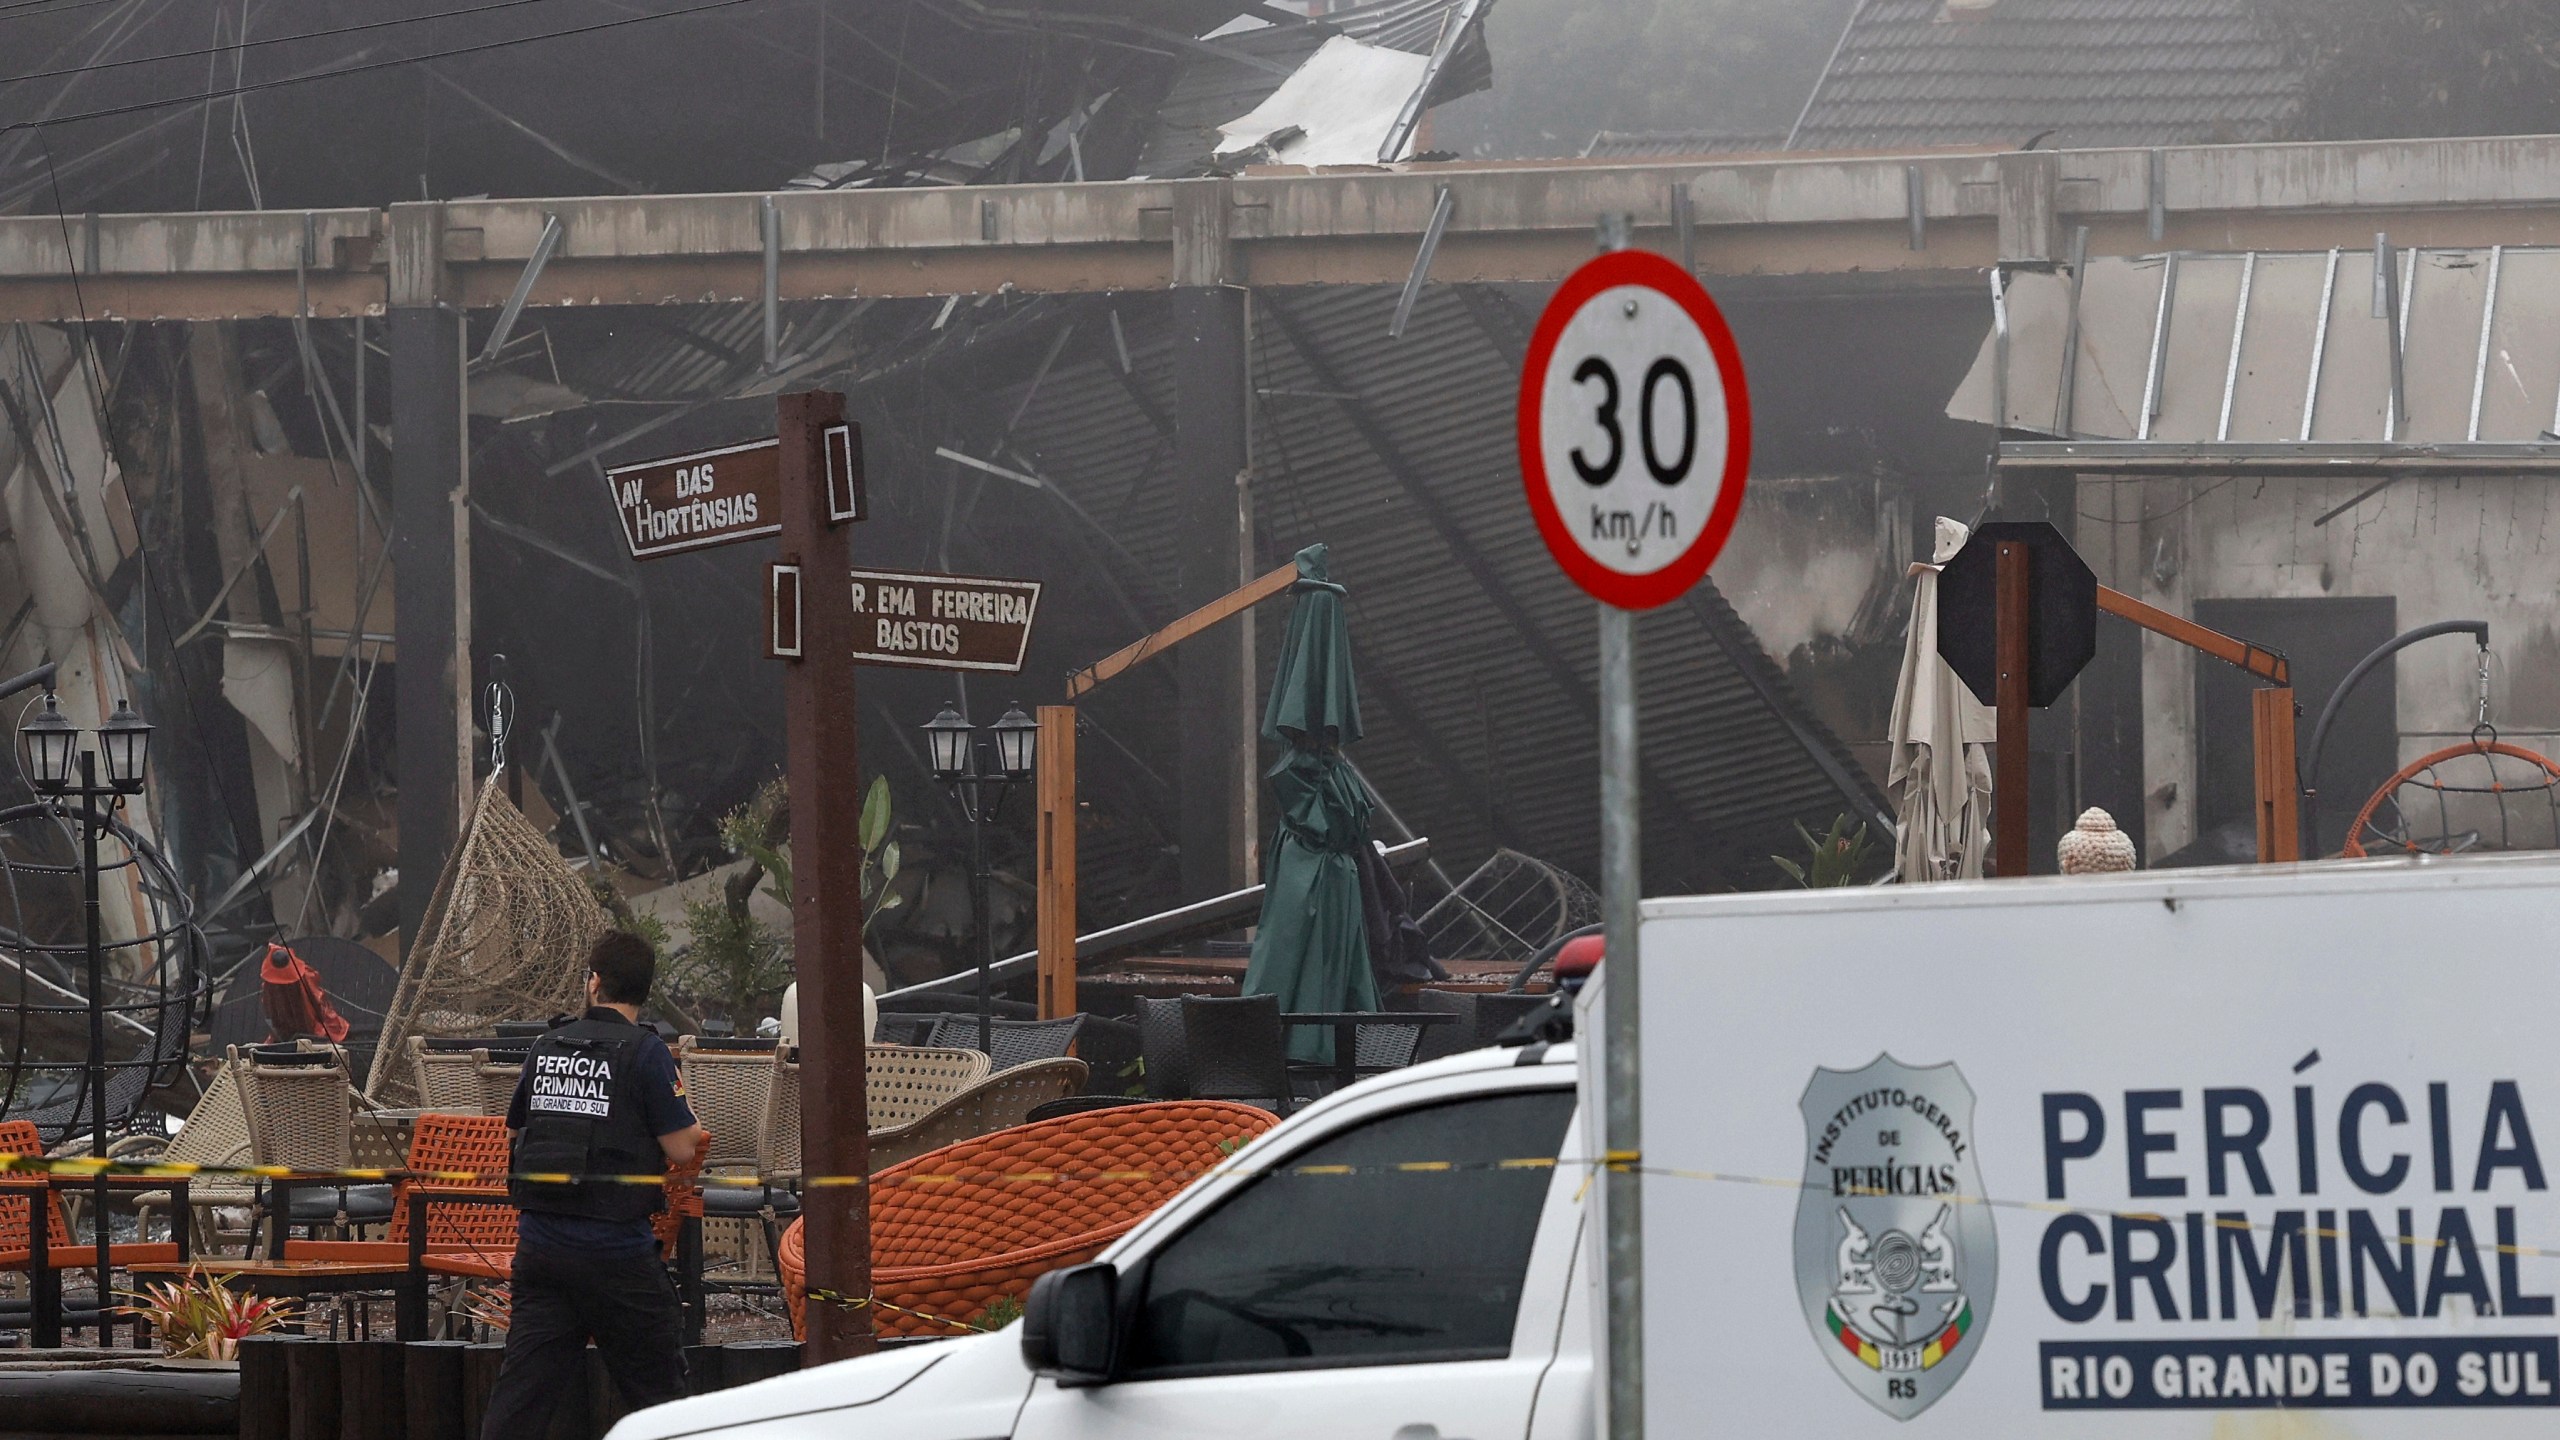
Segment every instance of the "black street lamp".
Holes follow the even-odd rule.
[[[152,728],[123,700],[96,733],[97,749],[83,748],[81,730],[61,714],[48,677],[42,711],[19,728],[31,782],[37,791],[56,800],[78,797],[82,839],[82,872],[90,1045],[87,1085],[92,1124],[92,1158],[103,1162],[107,1157],[107,1061],[104,1018],[104,970],[98,849],[100,837],[123,798],[142,792]],[[101,1168],[95,1200],[95,1241],[102,1315],[110,1264],[108,1186]],[[98,783],[101,759],[107,783]]]
[[[1038,725],[1015,704],[989,730],[994,763],[992,771],[980,768],[976,728],[947,704],[924,728],[933,777],[950,787],[970,825],[972,844],[972,914],[980,949],[977,982],[980,1050],[992,1057],[991,970],[996,958],[989,903],[990,878],[983,840],[984,825],[999,810],[1009,786],[1032,778],[1035,762]]]

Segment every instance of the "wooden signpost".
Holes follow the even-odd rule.
[[[781,556],[769,569],[764,602],[765,654],[784,662],[786,765],[794,872],[792,926],[801,1026],[801,1145],[806,1172],[814,1177],[868,1175],[867,1035],[863,1015],[856,667],[864,638],[849,583],[805,584],[803,578],[852,574],[851,523],[864,517],[860,430],[846,421],[841,394],[807,392],[778,396],[778,438],[613,469],[606,474],[634,558],[646,559],[779,534]],[[803,1197],[807,1286],[811,1291],[865,1297],[871,1290],[866,1190],[839,1184],[809,1186]],[[814,1302],[808,1306],[806,1359],[811,1365],[846,1358],[874,1348],[869,1309]]]

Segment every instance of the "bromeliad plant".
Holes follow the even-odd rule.
[[[1834,888],[1854,884],[1872,849],[1868,825],[1861,824],[1852,832],[1848,815],[1838,815],[1822,837],[1816,838],[1800,821],[1795,826],[1810,854],[1807,864],[1781,856],[1769,857],[1803,888]]]
[[[173,1358],[235,1360],[241,1339],[276,1332],[294,1320],[291,1300],[259,1297],[233,1292],[217,1277],[193,1270],[177,1280],[150,1285],[139,1292],[122,1292],[135,1303],[118,1307],[120,1313],[141,1318],[153,1326],[165,1351]]]

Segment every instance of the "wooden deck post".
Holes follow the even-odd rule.
[[[2262,864],[2301,859],[2297,785],[2295,692],[2290,687],[2270,687],[2252,691],[2255,804],[2258,858]]]
[[[1072,705],[1046,705],[1038,708],[1037,768],[1037,998],[1039,1019],[1054,1019],[1077,1013],[1076,930],[1076,708]]]

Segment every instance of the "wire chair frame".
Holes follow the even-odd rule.
[[[2467,741],[2417,757],[2383,783],[2357,812],[2341,851],[2348,858],[2376,854],[2442,854],[2560,848],[2560,765],[2542,754],[2497,740],[2495,730],[2484,726]],[[2547,822],[2540,834],[2520,839],[2517,833],[2518,805],[2541,810]],[[2486,781],[2470,782],[2446,776],[2445,767],[2475,759],[2486,772]],[[2495,835],[2477,825],[2457,830],[2458,825],[2495,814]],[[2419,836],[2416,824],[2431,817],[2436,827],[2431,836]]]
[[[1554,865],[1506,848],[1493,854],[1418,917],[1430,954],[1436,958],[1468,958],[1523,963],[1555,939],[1599,919],[1599,897],[1587,883]]]
[[[150,839],[95,802],[66,797],[0,807],[0,967],[11,973],[0,977],[0,1115],[34,1121],[49,1146],[90,1133],[101,1109],[112,1132],[128,1128],[147,1094],[174,1077],[186,1061],[189,1033],[207,1018],[211,994],[207,948],[190,899],[174,868]],[[110,1028],[104,1097],[92,1096],[86,1021],[89,1009],[79,827],[93,818],[100,823],[99,881],[104,904],[128,892],[140,895],[145,929],[129,937],[102,937],[103,1010]]]

